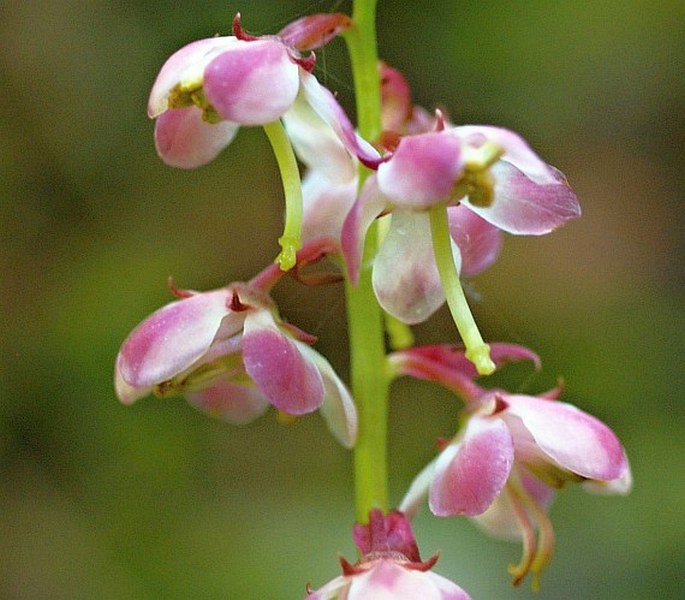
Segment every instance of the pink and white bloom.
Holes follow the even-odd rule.
[[[168,165],[184,168],[195,168],[211,161],[231,142],[241,125],[263,125],[283,119],[292,135],[306,142],[299,144],[306,159],[331,162],[327,154],[318,155],[311,150],[329,143],[332,135],[337,135],[350,152],[375,160],[379,155],[356,135],[344,112],[330,92],[321,86],[312,74],[315,62],[314,53],[303,56],[301,52],[321,47],[350,25],[350,18],[342,14],[319,14],[298,19],[273,36],[254,37],[247,34],[241,28],[239,15],[233,20],[234,35],[209,38],[190,43],[176,52],[165,62],[152,88],[148,104],[148,116],[155,119],[155,142],[158,154]],[[311,132],[313,123],[318,127],[317,133],[327,142],[318,142],[299,131]]]
[[[475,518],[491,534],[503,538],[517,537],[524,540],[524,554],[520,565],[510,568],[516,584],[531,570],[536,578],[551,557],[553,549],[553,530],[546,513],[555,491],[562,488],[567,482],[578,482],[591,492],[626,494],[630,490],[632,479],[627,457],[616,435],[602,422],[572,405],[557,401],[558,389],[538,397],[480,388],[473,380],[475,373],[461,352],[444,345],[397,352],[390,359],[396,374],[407,374],[440,383],[459,394],[465,401],[464,424],[455,437],[444,444],[441,453],[415,479],[401,505],[401,510],[412,516],[427,495],[430,511],[439,516],[467,515]],[[525,358],[538,359],[529,351],[512,346],[492,344],[492,357],[498,365],[507,360]],[[536,527],[540,531],[537,543],[534,535]]]
[[[445,300],[434,258],[428,211],[437,206],[447,206],[453,245],[454,263],[464,276],[476,275],[495,261],[501,246],[501,231],[517,234],[538,235],[547,233],[581,214],[577,198],[560,172],[543,162],[517,134],[504,129],[488,126],[447,127],[439,114],[435,130],[401,137],[379,165],[376,174],[369,178],[347,217],[342,230],[342,246],[351,280],[355,281],[358,276],[366,233],[375,219],[391,213],[388,231],[373,264],[373,283],[377,298],[385,310],[400,320],[410,324],[425,321]]]
[[[232,423],[247,423],[259,416],[271,405],[287,415],[300,416],[320,409],[331,431],[345,447],[353,446],[356,438],[357,416],[351,396],[327,360],[310,347],[311,337],[279,320],[273,300],[256,284],[233,283],[223,288],[203,293],[183,292],[182,297],[158,310],[137,326],[124,342],[116,359],[115,385],[118,396],[124,404],[130,404],[151,393],[163,397],[182,394],[197,408]]]
[[[416,543],[409,522],[401,512],[393,511],[384,516],[379,509],[369,512],[369,524],[356,524],[354,528],[355,542],[363,557],[353,565],[340,558],[343,574],[317,590],[308,592],[307,600],[444,600],[469,600],[470,596],[459,586],[445,578],[430,571],[437,561],[437,555],[426,561],[421,561]]]

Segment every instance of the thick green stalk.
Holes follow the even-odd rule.
[[[388,394],[389,380],[386,373],[385,341],[382,313],[372,289],[370,263],[376,251],[376,227],[372,227],[366,238],[366,245],[358,284],[354,286],[347,282],[346,289],[350,351],[352,392],[357,404],[359,415],[359,434],[354,456],[355,464],[355,514],[358,522],[367,522],[369,510],[373,508],[388,509],[387,440]],[[380,132],[380,94],[375,25],[376,0],[354,0],[353,25],[345,34],[352,66],[359,132],[365,139],[374,140]],[[361,176],[361,185],[367,173]]]

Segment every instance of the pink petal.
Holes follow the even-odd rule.
[[[427,214],[396,210],[391,217],[390,228],[374,260],[372,279],[374,289],[377,299],[384,310],[404,323],[414,324],[426,321],[445,301],[445,297],[434,257],[429,219]],[[458,249],[452,244],[455,263],[459,265]]]
[[[379,159],[379,154],[371,145],[356,134],[353,127],[344,111],[330,91],[319,83],[314,76],[302,70],[300,74],[302,89],[306,100],[312,108],[336,133],[348,151],[366,163],[376,163]]]
[[[357,437],[357,412],[351,395],[328,361],[317,352],[305,344],[295,341],[297,347],[301,353],[316,365],[322,378],[324,389],[324,399],[320,411],[326,422],[330,431],[344,447],[351,448],[355,445]]]
[[[580,216],[580,207],[575,194],[559,171],[549,167],[553,183],[538,184],[505,160],[500,160],[489,169],[495,178],[494,199],[491,205],[486,207],[473,205],[466,198],[462,202],[482,218],[503,230],[513,234],[538,235],[549,233],[569,220]]]
[[[487,141],[497,143],[504,151],[504,159],[526,175],[526,177],[539,184],[553,184],[557,179],[554,173],[555,169],[546,164],[530,147],[520,135],[508,129],[493,126],[471,125],[454,127],[448,131],[466,144],[477,148]]]
[[[532,461],[537,468],[544,468],[539,460],[545,460],[567,471],[588,479],[604,481],[611,481],[622,477],[628,468],[627,458],[617,437],[607,426],[594,417],[569,404],[520,395],[508,395],[503,397],[508,408],[500,414],[507,422],[514,436],[517,454],[521,453],[523,460]],[[527,438],[525,431],[532,435],[532,444]]]
[[[277,120],[290,108],[295,100],[299,87],[298,66],[292,62],[284,45],[278,41],[271,39],[237,43],[214,58],[207,66],[204,73],[204,92],[209,102],[223,118],[244,125],[262,125]]]
[[[115,382],[114,380],[115,391],[122,404],[126,405],[130,405],[139,399],[148,395],[152,391],[152,387],[134,387],[125,382],[120,372],[121,354],[117,357],[115,369]]]
[[[327,238],[334,241],[336,245],[340,244],[343,223],[356,198],[357,184],[356,178],[344,183],[334,183],[318,171],[309,171],[302,183],[303,207],[304,214],[302,228],[302,237],[303,243],[317,238]]]
[[[195,107],[190,107],[179,109],[173,109],[165,112],[158,117],[155,124],[155,144],[158,155],[168,165],[180,168],[195,168],[211,162],[234,138],[239,126],[229,121],[221,121],[215,124],[208,123],[203,120],[201,111]]]
[[[313,411],[320,407],[324,398],[324,386],[322,378],[316,366],[309,358],[304,356],[294,341],[288,337],[277,327],[271,314],[265,310],[259,310],[247,315],[244,326],[243,345],[243,358],[246,371],[269,401],[280,410],[293,415],[302,415]]]
[[[501,492],[509,476],[514,461],[514,449],[511,436],[505,424],[498,419],[486,420],[474,417],[469,421],[463,440],[458,444],[450,444],[441,454],[436,465],[435,477],[430,489],[429,506],[432,512],[439,516],[450,516],[461,514],[473,516],[484,512]]]
[[[226,304],[230,299],[228,290],[222,289],[195,295],[169,304],[155,312],[138,326],[123,343],[117,358],[117,367],[118,373],[126,384],[135,388],[145,388],[163,382],[184,371],[203,356],[208,351],[223,320],[230,312]]]
[[[212,416],[217,417],[231,423],[240,425],[249,423],[264,413],[269,405],[268,401],[252,383],[241,384],[223,380],[204,390],[197,392],[187,393],[186,397],[190,404],[196,408]]]
[[[587,491],[591,493],[603,495],[626,495],[632,490],[633,479],[630,466],[626,460],[626,467],[622,475],[614,480],[604,481],[589,480],[582,483],[582,487]]]
[[[392,157],[386,162],[379,165],[377,175],[379,190],[399,207],[424,210],[448,198],[455,182],[461,176],[463,165],[460,141],[445,132],[431,132],[402,138]]]
[[[468,600],[469,596],[457,585],[433,573],[407,568],[401,564],[391,559],[381,559],[367,571],[351,577],[352,582],[345,600]]]
[[[346,576],[338,576],[317,590],[313,591],[311,594],[307,594],[304,600],[333,600],[343,598],[345,596],[341,596],[341,592],[349,587],[350,583],[350,578]]]
[[[376,218],[385,210],[387,200],[378,193],[375,175],[367,179],[361,192],[344,221],[341,236],[341,244],[350,280],[355,284],[358,280],[366,235],[368,230]]]
[[[493,264],[498,257],[502,244],[502,234],[500,229],[483,219],[470,209],[462,205],[448,207],[449,228],[452,238],[459,248],[462,262],[461,269],[461,277],[471,277],[481,272]]]
[[[178,86],[200,87],[203,80],[204,69],[208,63],[220,53],[240,42],[234,37],[214,37],[193,42],[180,49],[170,56],[162,67],[152,88],[148,104],[148,116],[153,119],[168,109],[168,96],[172,89]]]
[[[356,158],[351,155],[333,128],[317,114],[300,94],[289,110],[283,116],[283,122],[285,126],[290,140],[298,156],[309,168],[320,172],[333,182],[348,182],[357,178],[358,164]]]

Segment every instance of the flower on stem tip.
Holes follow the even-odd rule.
[[[533,587],[537,588],[539,575],[552,556],[554,541],[553,529],[546,512],[556,490],[561,488],[568,482],[578,482],[591,492],[626,494],[630,490],[632,479],[627,457],[616,435],[601,421],[569,404],[557,401],[560,390],[532,396],[483,389],[473,381],[476,373],[461,351],[449,346],[433,346],[396,352],[389,359],[395,375],[409,375],[439,383],[461,396],[465,403],[462,427],[454,438],[444,443],[440,455],[417,476],[401,504],[401,509],[411,516],[427,494],[431,512],[439,516],[468,515],[494,536],[523,539],[523,555],[520,563],[509,568],[516,584],[520,583],[529,571],[534,574]],[[509,360],[531,359],[538,363],[537,356],[526,349],[511,345],[493,344],[491,355],[498,365]]]
[[[317,590],[308,592],[306,600],[379,600],[383,599],[410,600],[470,600],[470,596],[460,587],[447,579],[430,571],[439,557],[435,555],[426,561],[422,561],[409,522],[401,512],[393,511],[384,516],[379,509],[369,511],[369,524],[355,524],[353,531],[355,542],[363,557],[353,565],[340,558],[343,574]]]
[[[250,422],[264,412],[270,404],[286,415],[300,416],[320,409],[331,431],[345,447],[353,446],[356,438],[357,416],[351,396],[327,360],[309,346],[314,338],[280,320],[275,306],[267,291],[282,272],[273,266],[248,283],[233,283],[223,288],[207,292],[177,292],[179,299],[159,309],[138,325],[123,343],[116,360],[115,385],[118,396],[125,405],[152,393],[161,397],[183,394],[192,405],[205,412],[237,424]]]
[[[148,116],[155,119],[155,143],[159,155],[168,165],[184,168],[194,168],[210,162],[231,142],[240,125],[265,125],[281,118],[292,121],[292,129],[297,129],[302,119],[312,120],[311,113],[315,113],[338,133],[347,147],[372,161],[378,154],[355,135],[351,125],[331,93],[319,84],[311,73],[315,63],[314,53],[303,58],[301,52],[321,47],[350,25],[351,21],[346,15],[335,13],[311,15],[288,25],[276,35],[256,37],[246,34],[240,24],[240,14],[233,21],[234,35],[209,38],[190,43],[176,52],[165,62],[152,88],[148,104]]]

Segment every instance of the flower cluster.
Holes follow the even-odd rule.
[[[430,571],[438,556],[422,562],[409,522],[427,496],[430,510],[437,516],[466,515],[494,536],[523,540],[523,557],[511,570],[516,585],[532,572],[534,588],[553,551],[554,537],[547,510],[556,491],[574,481],[591,491],[624,494],[631,488],[631,473],[624,450],[612,430],[592,416],[559,400],[560,389],[533,397],[480,386],[476,379],[513,360],[540,361],[531,350],[508,344],[485,344],[471,313],[459,280],[477,275],[494,264],[501,250],[503,234],[543,236],[580,215],[579,202],[562,173],[542,160],[520,135],[504,128],[487,125],[454,125],[442,111],[430,112],[413,104],[408,83],[400,72],[383,63],[377,64],[379,84],[381,134],[368,140],[357,132],[333,93],[316,80],[314,51],[343,34],[352,48],[361,33],[351,18],[338,13],[304,16],[274,35],[252,36],[243,29],[239,14],[233,20],[233,35],[201,39],[178,50],[163,65],[149,95],[148,115],[156,120],[154,137],[158,155],[170,166],[193,169],[211,162],[231,143],[240,126],[263,126],[271,144],[282,176],[286,208],[282,250],[275,262],[248,282],[233,282],[209,292],[171,290],[178,298],[146,318],[125,340],[116,359],[115,386],[120,400],[127,405],[151,393],[160,397],[182,395],[196,408],[235,424],[247,424],[271,407],[290,418],[320,410],[334,436],[348,449],[365,435],[363,468],[385,475],[385,467],[373,465],[370,436],[385,430],[383,404],[391,379],[404,375],[438,383],[455,392],[464,403],[455,437],[441,442],[439,455],[414,479],[398,511],[386,512],[381,492],[365,493],[354,532],[361,558],[353,564],[341,559],[343,574],[307,596],[311,600],[387,598],[468,600],[469,596],[457,585]],[[312,348],[316,340],[284,319],[269,294],[287,270],[303,282],[302,267],[328,257],[339,269],[333,276],[318,276],[314,283],[344,280],[348,297],[364,298],[356,307],[374,305],[366,323],[350,310],[352,354],[372,356],[359,327],[378,334],[369,344],[382,347],[384,334],[425,321],[447,302],[464,345],[417,346],[391,343],[394,353],[376,352],[374,367],[363,371],[372,386],[353,376],[355,399],[325,357]],[[383,461],[384,442],[376,443],[374,460]],[[300,163],[307,170],[300,180]],[[376,401],[381,409],[367,410]]]

